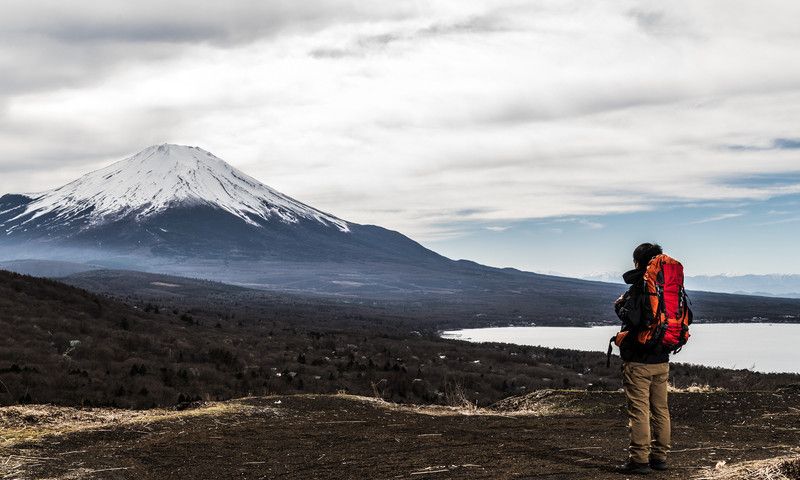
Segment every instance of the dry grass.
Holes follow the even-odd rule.
[[[104,408],[82,409],[44,405],[14,406],[0,408],[0,479],[22,479],[27,468],[55,459],[38,456],[24,446],[51,438],[89,430],[123,427],[145,429],[149,430],[154,423],[171,420],[183,421],[200,416],[218,416],[230,414],[239,414],[248,415],[262,413],[266,410],[277,413],[275,409],[245,404],[245,399],[226,402],[212,402],[201,404],[195,408],[180,411],[165,409],[155,409],[140,411]]]
[[[354,401],[369,403],[383,409],[415,413],[432,416],[448,416],[471,415],[502,415],[499,412],[483,408],[479,408],[468,401],[466,405],[458,406],[430,405],[398,404],[378,398],[339,393],[337,397],[344,398]]]
[[[244,406],[237,402],[227,402],[225,403],[207,403],[193,409],[181,411],[165,409],[157,409],[138,411],[104,408],[80,409],[42,405],[13,406],[0,408],[0,449],[38,440],[49,435],[62,435],[89,429],[138,424],[143,424],[170,419],[203,415],[216,415],[239,411]]]
[[[472,403],[469,399],[463,386],[456,383],[447,389],[445,396],[447,406],[454,407],[461,410],[472,411],[477,411],[478,409],[477,403]]]
[[[715,393],[727,391],[724,388],[712,387],[708,385],[701,385],[693,384],[687,387],[675,387],[670,384],[668,387],[668,392],[673,393]]]
[[[602,405],[587,406],[586,398],[590,393],[580,390],[537,390],[526,395],[504,399],[493,405],[492,409],[507,415],[523,415],[544,416],[568,414],[573,415],[590,415],[606,408]]]
[[[702,473],[696,480],[796,480],[800,479],[800,456],[788,456],[771,459],[749,462],[729,466],[721,462],[714,469],[710,469]]]

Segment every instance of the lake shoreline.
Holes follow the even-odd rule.
[[[692,336],[688,344],[678,355],[672,357],[676,362],[734,370],[745,370],[763,373],[781,373],[800,374],[800,355],[793,344],[792,338],[800,338],[800,324],[777,322],[753,322],[743,323],[722,322],[718,323],[698,323],[691,326]],[[605,352],[609,339],[619,330],[619,325],[598,325],[586,327],[526,326],[495,327],[448,330],[440,331],[440,338],[466,341],[474,343],[502,343],[589,352]],[[614,351],[618,356],[618,349],[614,346]]]

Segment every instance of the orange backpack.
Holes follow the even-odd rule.
[[[646,348],[661,345],[668,351],[676,354],[689,339],[689,327],[692,322],[692,313],[687,303],[688,298],[684,289],[684,277],[682,263],[662,253],[651,259],[644,274],[643,293],[644,297],[642,306],[647,323],[633,332],[624,327],[611,341],[619,347],[629,334],[636,336],[629,341]],[[611,345],[609,345],[609,357],[611,350]]]

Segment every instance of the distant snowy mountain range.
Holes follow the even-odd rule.
[[[776,296],[790,298],[800,298],[800,275],[792,274],[772,274],[768,275],[711,275],[687,276],[685,280],[687,289],[715,292],[765,296]],[[581,277],[586,280],[616,283],[622,283],[622,272],[617,273],[607,273],[590,275]]]

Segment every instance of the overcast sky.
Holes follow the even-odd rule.
[[[576,275],[625,269],[631,248],[640,240],[655,239],[690,262],[696,273],[800,272],[800,258],[789,251],[800,231],[800,28],[800,1],[757,1],[414,1],[239,0],[235,2],[193,0],[87,1],[4,0],[0,25],[0,192],[38,191],[58,186],[88,171],[162,142],[199,145],[286,194],[353,222],[377,224],[400,231],[449,256],[470,258],[489,264]]]

